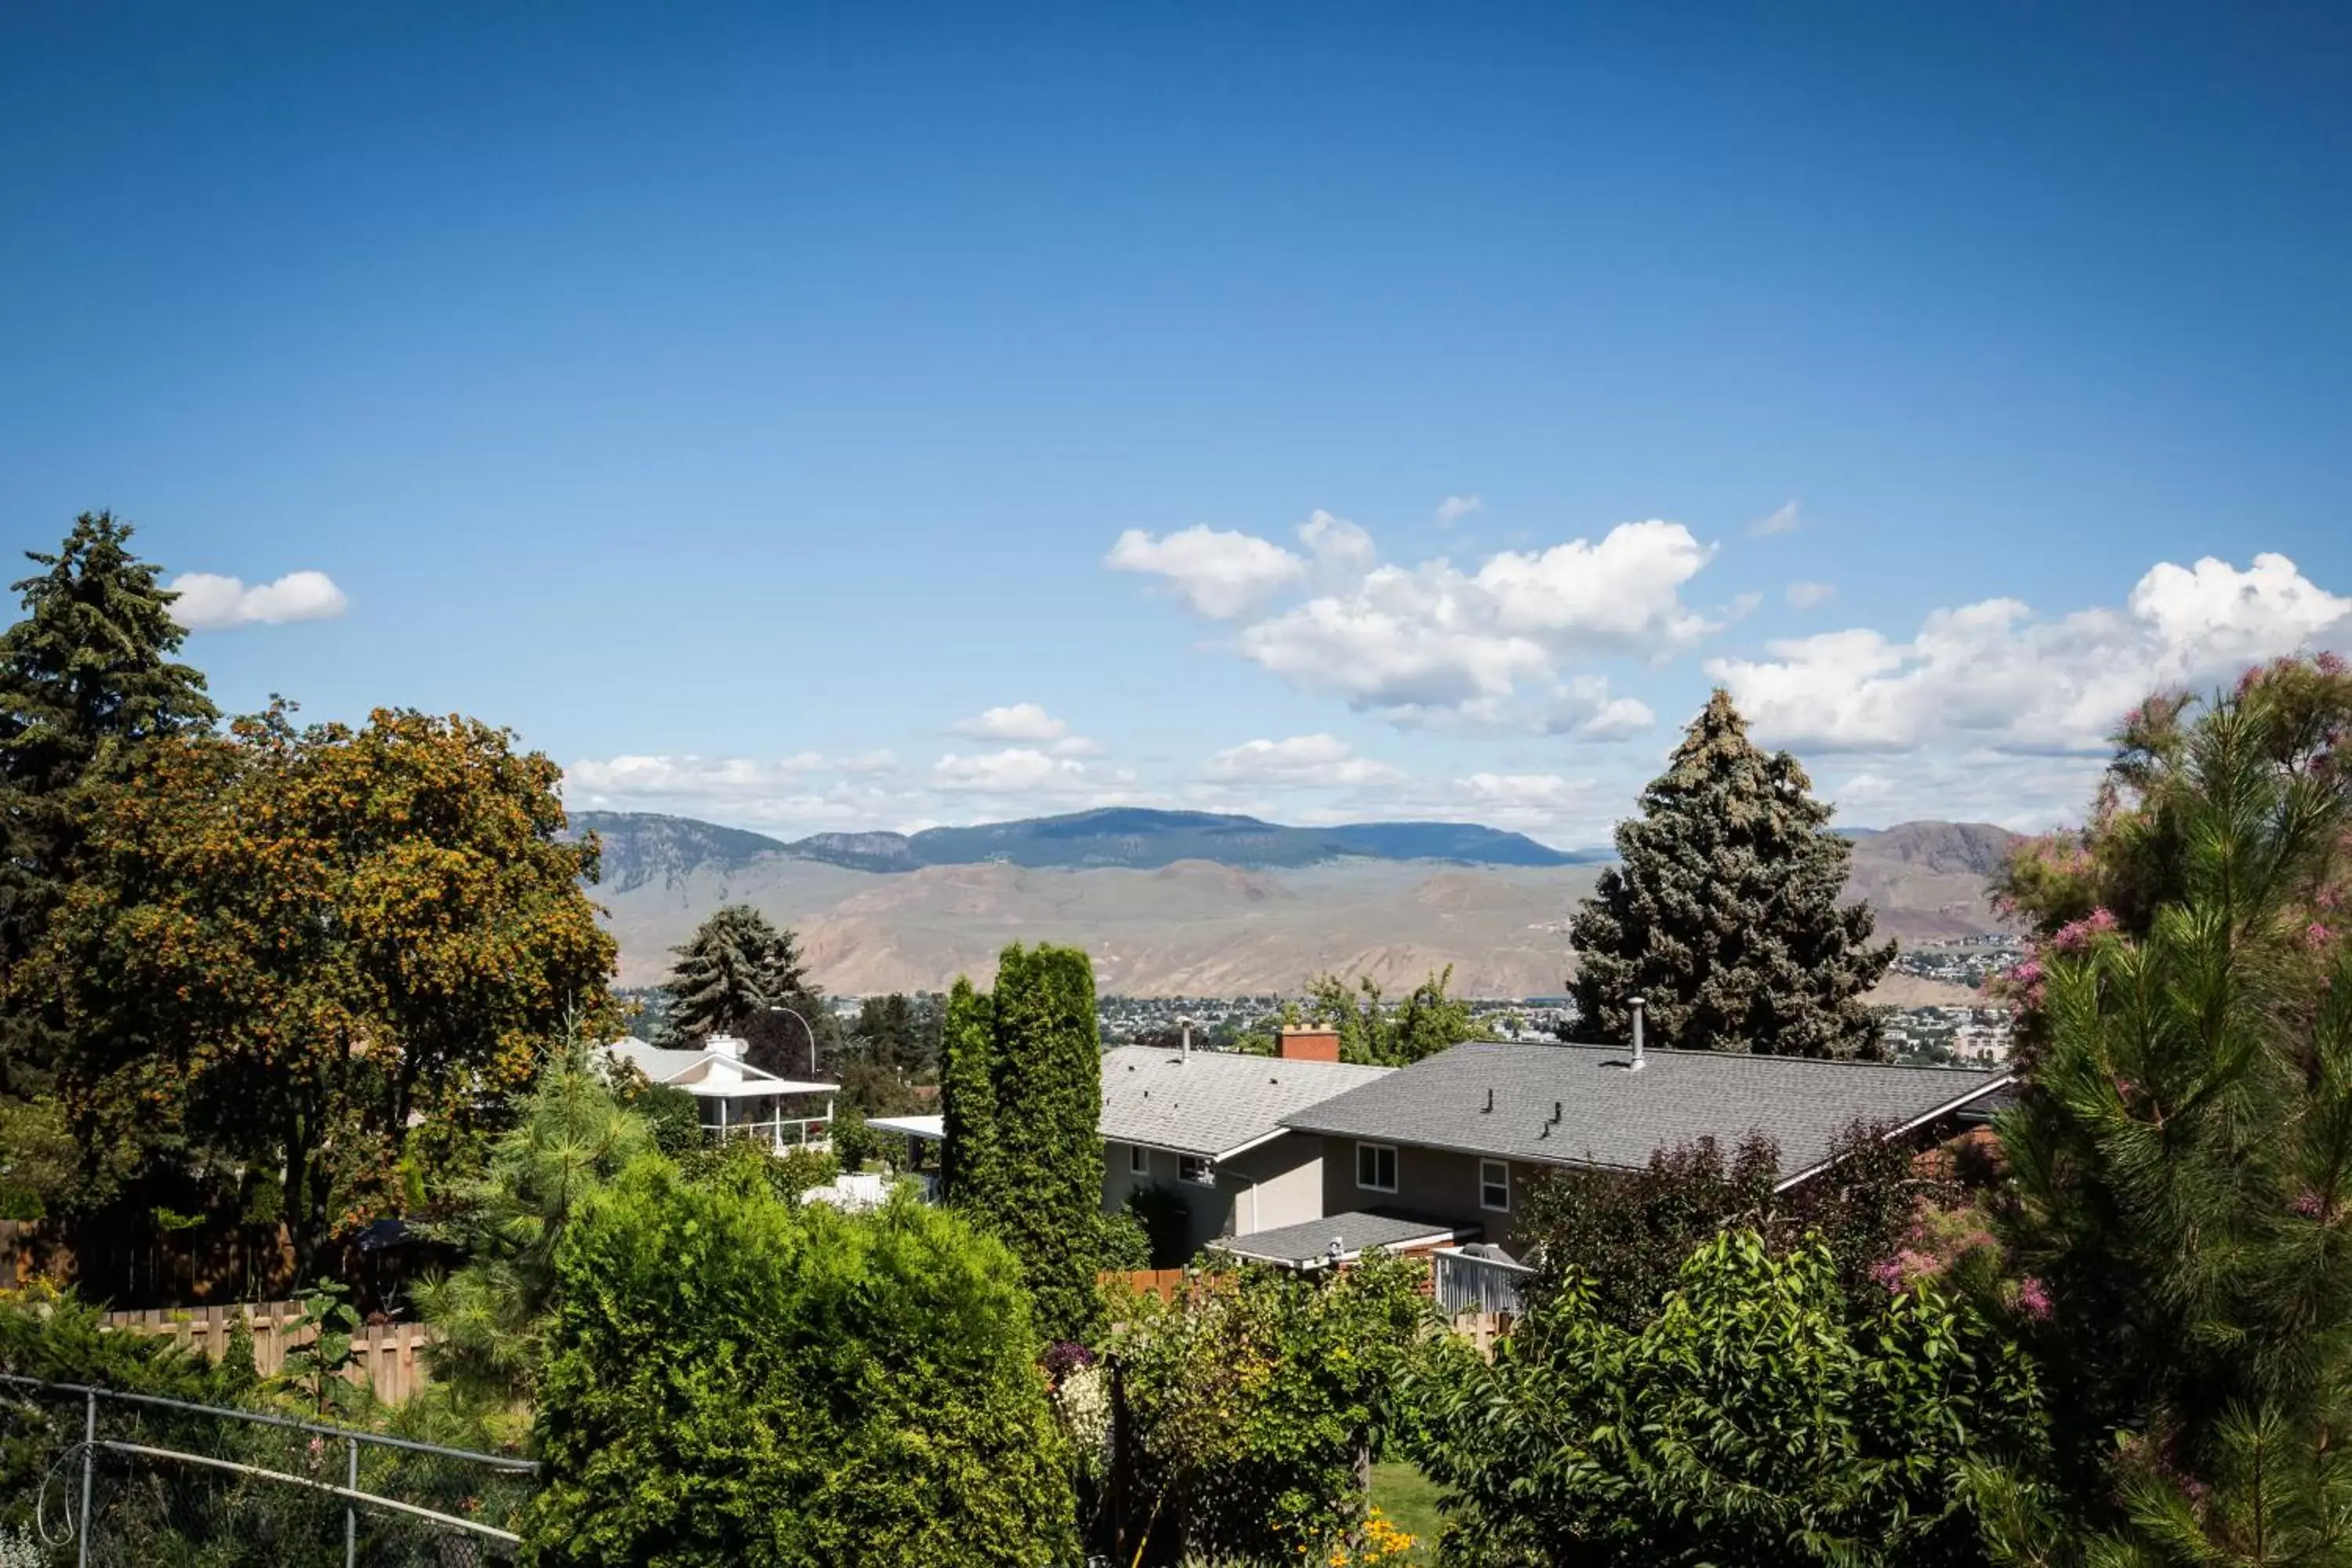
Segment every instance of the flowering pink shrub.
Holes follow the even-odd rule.
[[[1998,1246],[1981,1209],[1970,1205],[1952,1208],[1923,1207],[1915,1213],[1897,1252],[1872,1268],[1871,1279],[1893,1293],[1899,1293],[1926,1279],[1938,1279],[1961,1258],[1977,1250]]]
[[[2038,1321],[2046,1320],[2052,1312],[2052,1301],[2043,1284],[2036,1278],[2028,1276],[2020,1282],[2016,1296],[2016,1305],[2021,1312]]]
[[[2315,950],[2325,946],[2331,939],[2333,933],[2328,926],[2317,921],[2313,921],[2306,928],[2303,937],[2306,945]]]
[[[1941,1270],[1941,1260],[1927,1253],[1906,1247],[1872,1268],[1872,1279],[1893,1293],[1900,1293],[1923,1279],[1936,1277]]]
[[[2117,931],[2120,923],[2113,912],[2104,906],[2099,906],[2088,916],[2063,925],[2050,939],[2049,946],[2061,952],[2077,952],[2086,950],[2096,938]]]

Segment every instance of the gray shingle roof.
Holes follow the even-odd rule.
[[[1784,1180],[1820,1165],[1840,1133],[1855,1120],[1906,1124],[2007,1083],[2008,1070],[1930,1068],[1697,1051],[1651,1050],[1641,1071],[1629,1071],[1630,1053],[1617,1047],[1469,1042],[1285,1118],[1286,1125],[1300,1131],[1444,1148],[1520,1160],[1629,1168],[1644,1166],[1653,1152],[1711,1136],[1727,1147],[1755,1131],[1778,1142]]]
[[[1188,1055],[1157,1047],[1122,1047],[1105,1052],[1101,1059],[1102,1103],[1099,1128],[1104,1139],[1199,1155],[1220,1156],[1279,1131],[1286,1115],[1384,1077],[1393,1069],[1196,1050]]]
[[[1397,1211],[1378,1209],[1346,1213],[1210,1243],[1212,1248],[1237,1257],[1292,1266],[1326,1260],[1333,1239],[1340,1242],[1342,1262],[1350,1260],[1367,1247],[1438,1245],[1479,1232],[1479,1226],[1458,1226],[1447,1221],[1424,1219]]]

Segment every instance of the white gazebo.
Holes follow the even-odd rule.
[[[713,1140],[751,1139],[779,1153],[800,1148],[827,1150],[836,1083],[789,1079],[757,1068],[744,1059],[745,1041],[724,1034],[709,1036],[699,1049],[664,1048],[630,1036],[604,1047],[614,1060],[629,1062],[653,1084],[678,1089],[697,1100],[704,1132]],[[826,1097],[823,1116],[786,1116],[785,1100],[818,1095]]]

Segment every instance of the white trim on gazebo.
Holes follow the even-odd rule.
[[[828,1149],[837,1083],[784,1079],[743,1060],[744,1041],[723,1034],[709,1037],[701,1050],[660,1048],[631,1037],[604,1047],[612,1058],[631,1063],[654,1084],[678,1089],[698,1101],[715,1103],[717,1118],[700,1124],[717,1142],[742,1136],[768,1143],[778,1153],[797,1148]],[[825,1113],[821,1117],[786,1118],[780,1103],[784,1097],[826,1095]],[[768,1117],[745,1119],[730,1115],[730,1108],[746,1100],[771,1101]]]

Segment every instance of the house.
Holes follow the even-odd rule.
[[[1276,1057],[1148,1047],[1116,1047],[1102,1054],[1100,1132],[1106,1152],[1102,1202],[1106,1213],[1120,1212],[1132,1194],[1146,1187],[1164,1186],[1182,1196],[1188,1214],[1187,1255],[1219,1237],[1245,1237],[1321,1216],[1328,1184],[1319,1136],[1292,1132],[1283,1119],[1388,1077],[1392,1069],[1339,1063],[1336,1033],[1316,1030],[1283,1030]]]
[[[796,1148],[828,1149],[835,1083],[786,1079],[744,1060],[745,1041],[720,1033],[708,1037],[701,1048],[663,1048],[630,1036],[604,1047],[608,1060],[631,1066],[653,1084],[678,1089],[697,1100],[701,1127],[713,1141],[743,1138],[757,1141],[779,1154]],[[812,1114],[818,1096],[824,1097],[823,1115]]]
[[[1826,1169],[1836,1140],[1858,1121],[1922,1136],[1957,1127],[1971,1110],[2012,1081],[2008,1070],[1927,1068],[1714,1052],[1471,1041],[1283,1116],[1290,1132],[1321,1140],[1322,1215],[1311,1223],[1220,1248],[1293,1267],[1320,1266],[1336,1242],[1343,1254],[1370,1244],[1435,1254],[1441,1302],[1473,1295],[1490,1309],[1511,1306],[1517,1228],[1532,1180],[1553,1169],[1641,1170],[1654,1152],[1711,1137],[1727,1149],[1756,1132],[1778,1143],[1783,1191]]]

